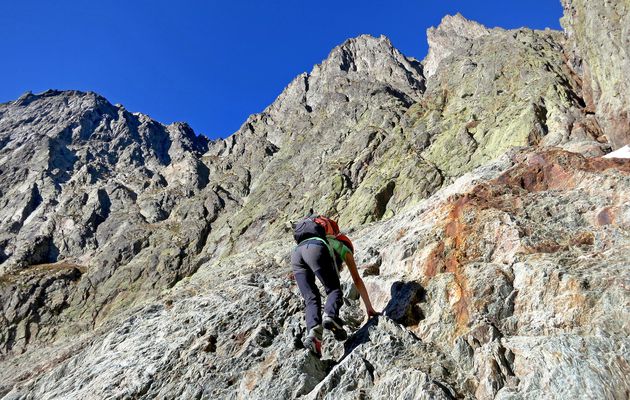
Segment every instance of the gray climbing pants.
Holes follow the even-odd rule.
[[[306,240],[294,249],[291,256],[291,262],[294,276],[305,303],[306,324],[308,330],[322,323],[321,310],[321,295],[314,280],[316,276],[325,288],[327,296],[324,312],[331,317],[338,317],[340,308],[344,302],[338,274],[329,250],[323,242],[316,240]]]

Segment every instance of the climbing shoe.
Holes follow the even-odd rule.
[[[332,332],[336,340],[342,341],[347,339],[347,333],[343,327],[344,323],[339,317],[333,317],[325,315],[323,319],[323,327],[328,330]]]
[[[321,325],[318,325],[312,328],[311,328],[307,336],[303,341],[304,347],[310,351],[314,355],[318,358],[321,358],[322,354],[321,348],[322,346],[322,341],[321,341],[323,334],[323,330]]]

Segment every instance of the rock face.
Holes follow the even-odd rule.
[[[279,240],[207,265],[150,304],[110,322],[73,346],[66,343],[45,350],[64,360],[59,367],[36,365],[46,371],[7,393],[7,398],[121,397],[246,398],[290,397],[325,398],[354,398],[360,392],[367,397],[386,398],[393,394],[421,398],[517,398],[551,394],[557,398],[586,397],[623,398],[629,389],[625,379],[629,354],[627,273],[630,164],[621,160],[587,159],[573,153],[557,151],[514,152],[459,179],[455,183],[402,214],[354,232],[363,266],[379,260],[378,274],[364,277],[376,305],[386,314],[359,328],[362,317],[357,300],[348,297],[342,315],[357,332],[343,346],[327,335],[323,362],[315,359],[297,346],[303,334],[300,296],[288,273],[286,241]],[[29,375],[28,369],[15,358],[3,372],[3,379],[10,379],[9,373]]]
[[[614,48],[627,48],[627,6],[604,6],[593,14],[582,2],[565,2],[567,35],[552,31],[488,29],[459,15],[445,18],[440,26],[429,30],[430,53],[422,63],[401,54],[385,37],[359,36],[340,45],[322,63],[293,80],[272,105],[246,121],[238,132],[224,140],[208,142],[182,123],[165,126],[141,114],[133,114],[93,93],[47,91],[0,106],[0,397],[10,399],[97,398],[480,398],[627,398],[629,367],[630,160],[600,157],[625,143],[629,88],[621,80],[627,53],[619,51],[613,63],[604,62]],[[287,225],[311,207],[336,218],[355,241],[357,261],[373,301],[384,315],[366,322],[346,271],[342,277],[346,297],[342,315],[353,335],[343,344],[326,335],[322,361],[303,350],[303,305],[287,264],[292,245]],[[595,21],[611,19],[610,41]]]
[[[2,207],[0,214],[3,285],[1,295],[4,312],[0,322],[0,353],[23,352],[29,342],[92,328],[114,303],[121,306],[157,286],[167,288],[195,269],[189,258],[194,249],[202,247],[215,209],[206,210],[203,204],[186,202],[208,184],[208,167],[198,159],[208,148],[208,141],[196,136],[187,125],[177,124],[166,127],[143,115],[130,113],[92,93],[50,91],[39,95],[28,94],[0,108],[2,137],[1,160]],[[153,226],[165,220],[178,222],[161,224],[165,229],[155,230]],[[173,242],[172,230],[178,232],[178,242]],[[148,259],[153,267],[146,268]]]
[[[626,1],[608,1],[562,0],[565,11],[562,23],[567,32],[570,45],[571,64],[583,80],[584,96],[588,109],[596,114],[605,133],[614,148],[618,148],[630,142],[630,83],[627,78],[630,67],[630,4]]]

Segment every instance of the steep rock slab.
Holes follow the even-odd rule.
[[[627,0],[609,1],[561,0],[564,7],[564,16],[561,21],[571,45],[571,64],[583,79],[584,97],[588,109],[595,114],[612,146],[616,149],[630,143],[630,83],[628,79],[628,71],[630,71],[630,4]]]
[[[618,398],[628,389],[624,379],[628,363],[628,294],[629,216],[630,161],[587,158],[560,150],[533,152],[516,151],[465,176],[404,213],[354,232],[358,259],[375,304],[387,314],[360,327],[360,303],[349,294],[342,315],[357,332],[342,346],[326,335],[323,362],[309,356],[299,344],[304,332],[301,299],[288,270],[289,239],[269,242],[217,262],[204,264],[193,277],[184,279],[158,301],[111,322],[108,328],[97,331],[89,346],[77,350],[55,367],[43,360],[30,366],[41,370],[37,376],[22,378],[18,386],[5,386],[7,399],[97,393],[101,396],[141,397],[250,398],[288,397],[335,398],[410,396],[422,398],[534,398],[543,393],[556,399],[581,393]],[[3,382],[15,382],[16,377],[4,373]],[[574,366],[599,365],[596,370]],[[350,277],[343,275],[345,289]],[[565,379],[577,382],[569,387]]]
[[[477,166],[494,159],[511,147],[529,145],[558,146],[592,155],[601,155],[605,149],[599,143],[601,133],[595,120],[585,112],[580,94],[581,88],[566,64],[563,52],[565,40],[561,33],[549,30],[537,31],[527,29],[507,30],[499,28],[487,29],[459,15],[455,17],[445,17],[439,27],[430,30],[431,37],[453,38],[447,41],[430,40],[432,52],[425,62],[433,62],[432,54],[440,54],[440,66],[427,81],[427,87],[422,104],[410,110],[408,117],[410,127],[417,138],[426,137],[421,148],[423,158],[437,166],[448,182]]]
[[[369,250],[360,259],[369,266],[378,260],[378,275],[365,278],[374,302],[409,327],[424,343],[430,343],[455,358],[472,384],[468,390],[478,398],[492,398],[499,393],[507,398],[534,397],[539,393],[561,398],[580,390],[565,387],[563,375],[585,383],[580,387],[590,392],[622,399],[628,387],[618,373],[627,369],[628,328],[630,297],[628,290],[629,229],[628,188],[630,184],[630,163],[625,160],[587,159],[565,151],[515,154],[463,177],[419,206],[410,224],[399,216],[370,229],[356,245]],[[554,350],[568,356],[542,370],[530,362],[526,350],[515,351],[510,343],[521,343],[520,336],[534,338],[531,343],[547,342],[559,346]],[[599,349],[620,349],[610,365],[595,372],[574,368],[570,355],[577,342],[588,350],[578,363],[602,364],[607,357]],[[414,286],[415,296],[401,295]],[[551,356],[548,350],[540,354],[541,359]]]

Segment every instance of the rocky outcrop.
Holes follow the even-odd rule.
[[[285,220],[297,217],[311,206],[338,216],[344,226],[352,227],[391,216],[427,197],[466,172],[498,156],[510,147],[527,145],[558,146],[590,155],[603,155],[609,148],[594,117],[585,111],[579,84],[563,57],[564,36],[558,32],[546,31],[487,29],[485,34],[446,44],[436,42],[431,51],[443,55],[443,67],[428,80],[424,80],[420,66],[402,57],[385,38],[361,37],[343,44],[309,74],[298,77],[263,114],[254,117],[225,145],[250,142],[239,139],[255,133],[256,138],[270,137],[276,148],[268,166],[248,175],[255,190],[248,194],[242,209],[230,217],[230,226],[209,242],[221,249],[227,235],[235,245],[221,251],[238,251],[261,235],[277,237],[283,234]],[[454,19],[462,33],[478,30],[479,25],[459,16],[444,20],[448,27]],[[358,64],[377,66],[369,70],[351,67],[357,58],[370,60],[376,57],[388,62],[387,67],[366,60]],[[383,70],[401,71],[389,74],[381,75]],[[262,142],[253,148],[266,146]]]
[[[429,31],[430,54],[422,63],[401,54],[385,37],[361,36],[344,42],[310,72],[297,76],[265,111],[250,117],[232,137],[212,142],[196,136],[186,124],[163,125],[142,114],[131,113],[93,93],[49,91],[0,105],[0,394],[7,399],[50,398],[483,398],[626,398],[629,390],[628,287],[630,161],[600,157],[619,145],[610,128],[624,106],[621,97],[596,91],[591,81],[617,75],[614,68],[595,74],[579,68],[608,54],[604,48],[585,56],[581,21],[595,18],[579,2],[567,3],[567,35],[553,31],[488,29],[457,14]],[[312,207],[337,219],[355,242],[357,260],[375,305],[384,315],[366,322],[348,276],[342,275],[345,295],[343,316],[353,334],[344,344],[326,336],[322,361],[301,349],[303,307],[288,264],[291,236],[286,225]]]
[[[571,64],[583,81],[584,98],[588,110],[595,114],[606,135],[614,149],[624,146],[630,142],[630,84],[627,77],[630,66],[630,20],[629,5],[627,1],[606,1],[562,0],[565,12],[562,23],[568,35]]]
[[[585,397],[623,398],[627,390],[628,330],[628,293],[624,289],[628,248],[627,242],[630,166],[627,161],[592,159],[561,151],[514,152],[457,180],[454,184],[402,214],[354,232],[362,266],[381,260],[377,275],[364,276],[376,305],[386,314],[360,327],[362,316],[357,299],[349,294],[342,314],[356,333],[343,345],[326,335],[324,359],[319,361],[300,348],[302,309],[299,293],[288,272],[286,241],[275,241],[207,265],[150,304],[111,321],[75,348],[55,349],[53,354],[69,359],[56,367],[37,363],[35,369],[49,370],[7,393],[6,398],[87,396],[108,397],[261,398],[279,397],[336,398],[409,396],[423,398],[520,398],[543,393],[558,398]],[[10,372],[28,374],[28,369],[18,363]],[[349,277],[342,275],[347,288]]]

